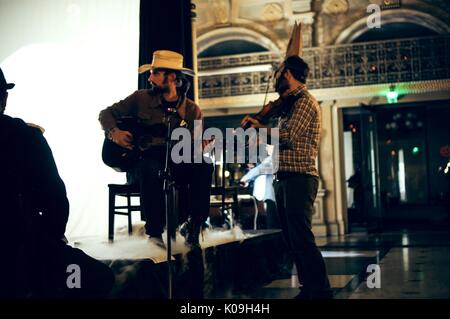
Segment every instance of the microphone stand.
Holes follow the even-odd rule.
[[[174,216],[173,211],[173,206],[170,202],[170,193],[175,183],[171,174],[170,165],[171,139],[173,117],[178,113],[177,109],[186,98],[187,91],[190,85],[186,85],[185,89],[180,96],[177,104],[175,108],[168,108],[165,110],[167,127],[165,163],[164,170],[160,171],[160,175],[163,179],[163,189],[165,198],[166,222],[167,257],[168,269],[168,299],[173,299],[173,290],[172,257],[171,234],[173,231],[176,240],[176,231],[171,222]]]
[[[170,192],[174,184],[174,182],[171,174],[169,158],[170,158],[171,147],[171,143],[172,121],[173,117],[177,112],[176,108],[171,108],[166,110],[166,122],[167,126],[166,145],[165,163],[164,170],[160,171],[160,175],[163,179],[163,188],[165,200],[166,226],[166,232],[167,236],[166,239],[168,271],[168,299],[173,299],[173,294],[172,287],[173,289],[172,278],[172,254],[171,239],[172,227],[171,218],[173,214],[171,210],[172,206],[170,202]]]

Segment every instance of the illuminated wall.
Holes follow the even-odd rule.
[[[103,136],[98,119],[99,111],[132,93],[137,87],[138,48],[139,38],[139,0],[0,0],[0,64],[8,81],[16,83],[16,87],[10,91],[6,114],[45,127],[45,135],[52,149],[61,175],[66,185],[71,208],[67,233],[70,237],[83,235],[107,235],[107,183],[124,182],[125,177],[104,165],[101,160],[101,148]]]

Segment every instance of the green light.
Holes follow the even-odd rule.
[[[415,146],[414,148],[413,146],[412,153],[413,154],[415,155],[419,153],[419,147]]]
[[[389,104],[397,103],[398,101],[398,93],[394,90],[391,87],[391,90],[386,93],[386,97]]]

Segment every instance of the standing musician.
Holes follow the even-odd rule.
[[[165,143],[167,132],[166,118],[171,110],[175,112],[177,126],[189,129],[193,137],[194,120],[202,120],[202,113],[199,107],[191,100],[185,97],[187,79],[185,75],[193,75],[193,71],[183,67],[183,56],[176,52],[165,50],[154,51],[152,64],[142,65],[139,69],[139,73],[150,71],[149,81],[151,89],[138,90],[126,98],[101,111],[99,117],[102,127],[113,142],[126,149],[132,149],[136,147],[137,137],[129,131],[118,127],[118,121],[121,117],[132,116],[137,118],[147,125],[152,128],[152,134],[145,139],[144,144],[152,145],[138,159],[129,172],[130,181],[140,184],[141,204],[146,218],[145,230],[151,241],[164,248],[162,237],[165,215],[163,180],[158,173],[164,169],[166,152]],[[212,174],[212,165],[205,163],[184,163],[176,164],[170,161],[172,176],[176,182],[187,187],[189,203],[182,203],[187,206],[186,243],[191,246],[199,246],[200,227],[209,215],[210,190]],[[140,148],[144,142],[139,141]]]
[[[309,70],[308,65],[297,55],[287,57],[275,75],[275,88],[281,97],[274,102],[270,102],[255,118],[247,115],[241,122],[241,126],[250,126],[256,128],[267,127],[263,125],[272,117],[280,117],[278,122],[280,147],[279,156],[279,167],[274,184],[279,217],[285,238],[297,268],[301,285],[300,293],[295,297],[300,299],[321,298],[331,298],[332,294],[323,257],[316,245],[311,223],[314,210],[313,206],[317,193],[319,181],[316,160],[318,154],[321,128],[321,114],[319,104],[308,91],[305,85]]]

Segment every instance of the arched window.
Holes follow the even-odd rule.
[[[414,23],[403,23],[397,22],[395,23],[383,24],[381,28],[377,28],[369,29],[357,37],[352,41],[353,43],[375,41],[379,41],[395,39],[407,38],[429,36],[438,35],[437,32],[424,26],[419,25]]]
[[[197,40],[198,56],[200,58],[221,57],[219,56],[242,54],[265,52],[279,52],[279,47],[277,44],[277,40],[273,36],[269,38],[267,34],[263,34],[244,27],[227,27],[213,30],[198,36]]]
[[[207,48],[197,56],[200,58],[216,57],[221,56],[237,54],[254,53],[258,52],[262,52],[269,51],[264,47],[256,43],[244,40],[229,40],[217,43]]]
[[[445,22],[428,13],[409,9],[397,9],[395,10],[388,10],[383,12],[381,23],[381,28],[367,29],[367,17],[359,19],[342,31],[336,40],[335,44],[376,41],[416,37],[431,36],[441,34],[448,34],[450,31],[450,26]]]

